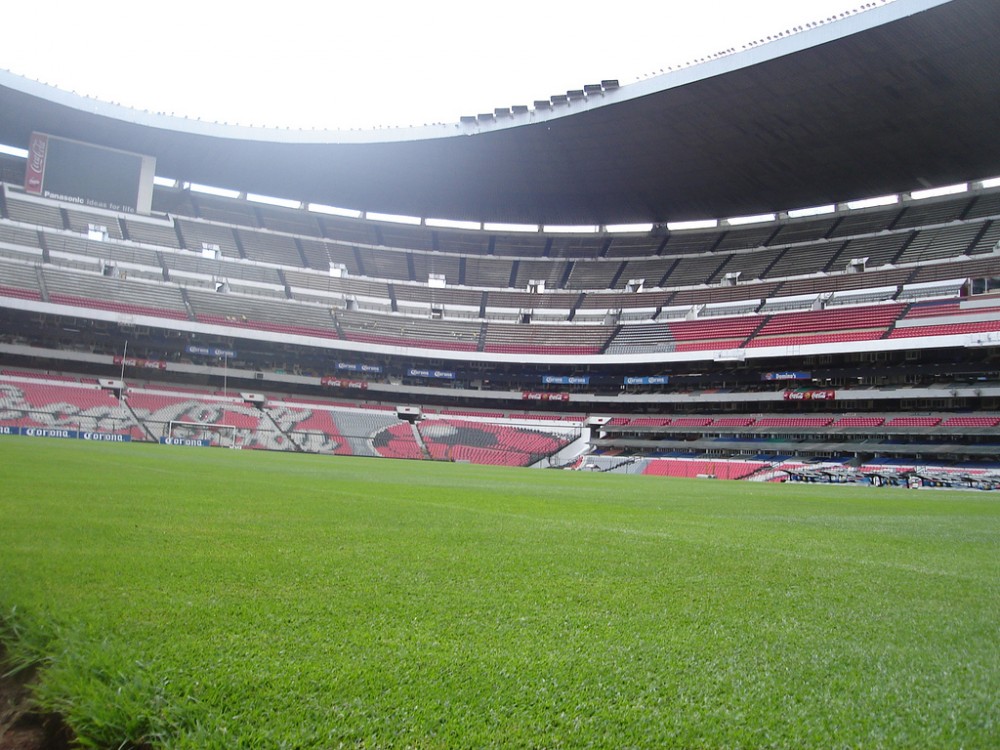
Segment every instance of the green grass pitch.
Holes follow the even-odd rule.
[[[768,485],[286,454],[9,438],[0,441],[0,610],[11,655],[41,666],[39,694],[92,747],[250,748],[413,747],[996,748],[1000,742],[1000,499],[985,493]]]

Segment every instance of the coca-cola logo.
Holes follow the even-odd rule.
[[[30,170],[37,172],[41,172],[44,166],[47,147],[47,140],[43,137],[34,137],[31,142],[30,159]]]

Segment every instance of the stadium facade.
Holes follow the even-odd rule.
[[[843,480],[859,474],[894,481],[893,466],[937,466],[982,476],[996,460],[1000,402],[1000,174],[999,7],[984,0],[898,0],[797,29],[625,86],[606,79],[527,106],[504,107],[449,125],[364,133],[274,131],[196,122],[94,102],[6,74],[0,75],[0,140],[15,151],[0,162],[0,312],[8,426],[24,425],[39,371],[52,371],[117,400],[130,436],[178,439],[179,412],[152,419],[170,387],[222,390],[198,402],[220,410],[234,398],[245,413],[213,437],[273,424],[275,438],[258,446],[494,462],[498,453],[524,451],[517,463],[571,462],[596,468],[670,473],[679,463],[716,476],[723,461],[740,477]],[[288,404],[311,400],[319,411],[347,409],[309,440]],[[221,424],[212,408],[185,407],[189,423]],[[151,405],[140,415],[124,380],[147,390]],[[365,421],[364,408],[392,415]],[[107,417],[114,402],[92,405]]]

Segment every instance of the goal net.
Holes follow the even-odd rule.
[[[166,437],[187,440],[203,441],[212,446],[225,447],[235,447],[237,442],[236,427],[229,425],[180,421],[169,421]]]

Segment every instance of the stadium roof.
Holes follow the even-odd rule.
[[[227,126],[138,111],[70,94],[6,73],[0,73],[0,142],[25,148],[32,130],[156,156],[159,176],[327,205],[412,216],[535,224],[617,224],[752,215],[972,180],[1000,175],[1000,75],[1000,4],[994,0],[900,0],[868,11],[788,33],[738,51],[625,86],[591,86],[517,113],[502,109],[453,124],[375,131],[299,131]]]

